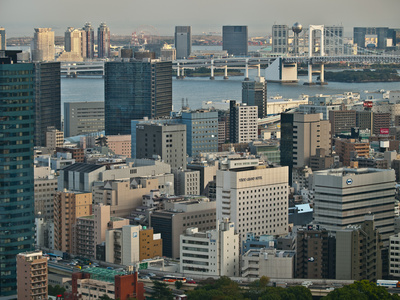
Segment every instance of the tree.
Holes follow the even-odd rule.
[[[175,281],[175,285],[176,289],[179,289],[177,290],[181,289],[181,288],[183,284],[183,282],[181,281]]]
[[[323,299],[328,300],[334,300],[339,299],[352,300],[356,299],[365,300],[373,299],[380,300],[391,300],[400,299],[400,296],[396,295],[391,295],[384,287],[378,286],[374,283],[367,280],[363,280],[361,281],[357,281],[350,285],[345,286],[341,288],[336,289],[328,294],[327,296],[323,297]]]
[[[153,281],[153,288],[152,286],[153,291],[152,295],[155,299],[168,300],[173,300],[173,295],[171,291],[166,283],[161,281]]]
[[[110,297],[106,294],[105,294],[98,299],[103,300],[110,300],[113,298]]]
[[[63,295],[66,290],[65,288],[58,285],[52,286],[53,285],[49,285],[48,288],[48,294],[51,296]]]

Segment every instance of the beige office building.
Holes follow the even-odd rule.
[[[35,28],[34,37],[32,42],[32,46],[31,50],[32,54],[32,61],[36,62],[47,61],[54,61],[55,57],[54,33],[50,28],[49,28]]]
[[[129,158],[131,157],[131,135],[109,135],[108,137],[107,135],[107,140],[109,149],[113,151],[116,154],[125,156]]]
[[[58,147],[63,147],[64,141],[64,132],[52,127],[53,128],[48,128],[46,132],[46,147],[50,149],[54,150]]]
[[[53,208],[54,196],[57,192],[58,182],[56,175],[51,171],[50,167],[34,167],[34,181],[35,189],[34,187],[35,211],[35,215],[38,216],[39,215],[46,220],[52,220],[53,218],[54,206]]]
[[[47,258],[42,256],[42,251],[34,251],[32,252],[27,252],[18,254],[16,258],[17,268],[17,288],[18,292],[17,297],[18,300],[26,300],[30,299],[34,300],[39,299],[48,299],[48,275]]]
[[[76,230],[75,226],[78,218],[84,216],[90,215],[92,212],[92,193],[66,192],[56,192],[54,199],[54,245],[55,249],[72,254],[76,253]]]
[[[236,225],[236,230],[244,240],[248,232],[252,232],[256,235],[284,235],[288,233],[288,199],[289,195],[288,174],[288,167],[269,167],[263,164],[257,159],[232,159],[227,161],[227,170],[217,170],[216,203],[217,201],[217,219],[221,220],[228,217]]]

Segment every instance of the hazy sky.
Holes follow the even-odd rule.
[[[400,0],[246,0],[139,0],[0,0],[0,26],[5,27],[8,37],[19,36],[33,36],[33,27],[50,27],[54,29],[57,35],[62,35],[68,26],[79,28],[83,26],[85,22],[91,22],[96,29],[101,22],[106,22],[110,29],[112,34],[129,34],[144,25],[155,27],[160,35],[173,35],[175,25],[192,25],[192,34],[199,34],[203,32],[221,32],[222,25],[248,25],[250,36],[265,36],[271,32],[271,28],[274,23],[291,25],[297,21],[306,26],[310,24],[343,25],[347,35],[351,35],[353,26],[376,26],[400,28]]]

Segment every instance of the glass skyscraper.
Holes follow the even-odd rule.
[[[172,109],[172,62],[146,61],[131,61],[127,62],[107,62],[105,65],[105,135],[131,134],[131,120],[143,119],[144,117],[153,118],[168,116]]]
[[[16,51],[0,51],[0,297],[16,294],[16,254],[33,250],[34,244],[34,225],[34,185],[33,162],[34,130],[35,124],[34,80],[35,80],[33,64],[25,63],[16,63]],[[13,57],[15,61],[8,59],[7,55]]]
[[[248,56],[248,30],[247,26],[223,26],[223,50],[227,50],[229,55],[240,56]]]

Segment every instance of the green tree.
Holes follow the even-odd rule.
[[[396,295],[397,294],[392,295],[383,287],[379,287],[374,283],[367,280],[363,280],[361,281],[357,281],[350,285],[345,286],[342,288],[338,288],[331,292],[326,296],[321,299],[328,300],[334,300],[338,299],[351,300],[357,299],[358,300],[370,300],[368,299],[377,300],[394,300],[398,299],[400,300],[400,296]]]
[[[110,297],[106,294],[105,294],[98,299],[103,300],[110,300],[113,298]]]
[[[178,290],[182,288],[183,282],[181,281],[175,281],[175,286],[177,290],[178,288]]]
[[[65,288],[58,285],[52,286],[53,285],[49,285],[48,288],[48,294],[51,296],[63,295],[66,290]]]
[[[173,295],[171,291],[166,283],[161,281],[153,281],[153,288],[152,286],[153,291],[152,295],[155,299],[168,300],[173,300]]]

